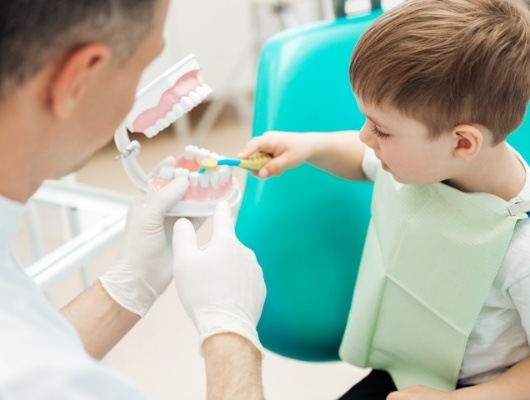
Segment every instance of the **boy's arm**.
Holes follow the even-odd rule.
[[[316,150],[307,161],[309,163],[332,174],[345,179],[358,181],[367,180],[361,166],[364,153],[366,149],[366,145],[360,141],[358,132],[350,131],[339,132],[326,134],[318,134],[316,140],[320,142],[315,146]]]
[[[444,392],[421,386],[414,386],[401,391],[391,393],[386,400],[474,400],[478,399],[483,400],[502,400],[506,399],[515,400],[526,400],[530,399],[530,381],[528,378],[530,375],[530,357],[523,360],[498,377],[490,381],[475,386],[464,388],[449,392]]]
[[[358,133],[353,131],[343,131],[331,133],[304,133],[268,132],[263,135],[250,140],[238,157],[246,158],[259,151],[270,154],[274,157],[259,171],[258,176],[264,178],[276,175],[281,175],[285,170],[296,167],[306,162],[337,176],[350,180],[367,180],[360,166],[366,146],[360,141]]]
[[[504,373],[498,377],[488,382],[482,384],[467,388],[460,389],[455,392],[455,400],[482,399],[486,400],[491,399],[495,399],[525,400],[530,399],[530,357],[524,359]]]

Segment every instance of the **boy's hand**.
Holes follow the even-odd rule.
[[[258,152],[269,153],[273,158],[265,166],[258,171],[257,176],[263,179],[273,176],[279,176],[286,170],[297,166],[307,161],[311,155],[311,150],[310,141],[307,135],[273,131],[269,131],[261,136],[251,139],[244,148],[238,155],[239,158],[247,158]]]

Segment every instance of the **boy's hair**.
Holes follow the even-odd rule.
[[[354,92],[364,103],[382,107],[389,106],[427,125],[432,139],[462,123],[481,124],[493,132],[493,144],[500,143],[522,123],[530,96],[530,11],[521,3],[516,0],[408,0],[381,16],[363,35],[354,51],[350,67],[350,78]]]
[[[148,31],[152,21],[155,7],[159,0],[0,0],[0,100],[33,76],[49,61],[59,54],[70,51],[86,44],[94,42],[106,43],[113,48],[117,62],[123,61],[131,55]]]

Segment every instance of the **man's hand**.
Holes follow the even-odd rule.
[[[186,311],[198,329],[201,347],[205,339],[218,333],[229,332],[238,334],[249,340],[258,350],[262,348],[257,335],[256,326],[261,315],[266,292],[262,271],[253,252],[240,243],[236,237],[230,207],[225,201],[217,206],[213,222],[213,232],[211,242],[203,249],[198,248],[196,234],[190,222],[183,218],[175,223],[173,241],[174,263],[174,277],[181,301]]]
[[[189,184],[186,178],[177,178],[158,190],[148,190],[145,197],[136,197],[130,206],[127,218],[127,222],[121,254],[118,260],[100,279],[103,286],[110,295],[123,307],[136,314],[144,316],[157,298],[165,291],[172,279],[172,258],[171,249],[164,229],[166,214],[185,194]]]

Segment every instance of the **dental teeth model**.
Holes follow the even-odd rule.
[[[144,88],[138,92],[134,105],[122,124],[115,133],[115,142],[120,154],[116,158],[121,159],[125,170],[133,183],[144,192],[151,189],[158,190],[173,179],[183,176],[189,180],[190,186],[184,198],[167,214],[173,216],[208,216],[213,214],[216,202],[227,200],[232,207],[240,201],[240,192],[236,180],[232,175],[232,167],[220,166],[202,174],[198,173],[200,162],[207,158],[219,159],[220,156],[205,149],[201,149],[195,146],[187,146],[182,155],[177,158],[175,165],[165,165],[159,169],[157,176],[149,178],[136,159],[141,149],[140,143],[129,139],[128,132],[141,132],[151,139],[204,100],[212,91],[199,74],[199,66],[194,56],[190,55],[166,71]]]
[[[232,167],[226,166],[220,166],[209,170],[205,173],[199,174],[198,170],[200,166],[201,161],[206,158],[213,158],[218,159],[222,157],[205,149],[199,149],[198,147],[189,145],[185,147],[183,155],[179,156],[176,161],[175,165],[166,165],[160,168],[158,175],[149,180],[156,190],[162,187],[172,180],[180,177],[184,177],[188,179],[190,186],[183,200],[196,203],[194,207],[206,209],[214,203],[222,200],[226,200],[230,203],[239,198],[239,192],[236,179],[232,175]]]
[[[132,132],[143,132],[147,137],[151,138],[170,125],[204,100],[213,91],[203,80],[199,74],[198,64],[191,57],[185,64],[180,63],[167,71],[138,93],[136,101],[126,119],[127,128]]]

